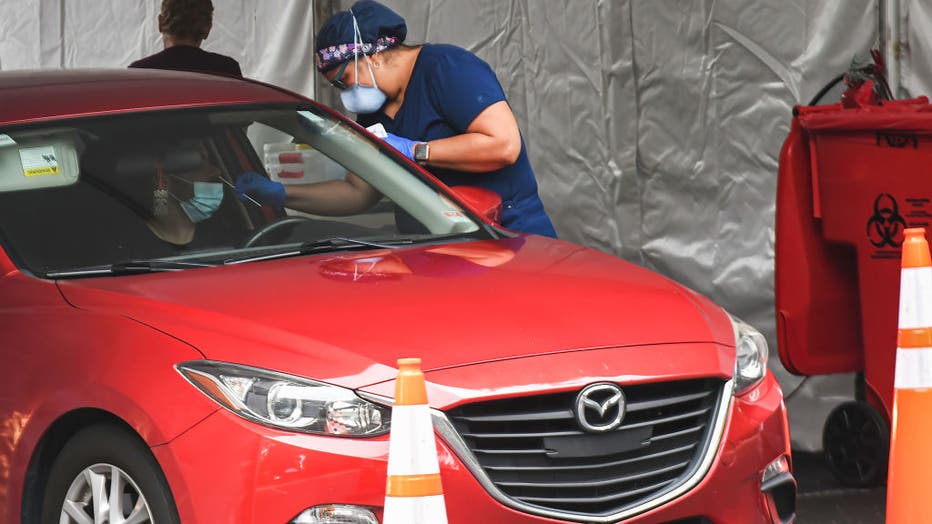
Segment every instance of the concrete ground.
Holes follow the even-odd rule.
[[[794,470],[798,484],[797,513],[797,524],[884,524],[885,501],[886,491],[884,487],[865,489],[846,488],[838,483],[827,468],[821,454],[803,453],[794,453]]]

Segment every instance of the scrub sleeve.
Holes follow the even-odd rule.
[[[506,100],[503,90],[489,65],[473,54],[459,47],[448,45],[425,44],[421,49],[406,90],[404,102],[393,120],[380,111],[370,115],[359,115],[359,123],[366,126],[381,122],[388,132],[413,140],[430,141],[463,134],[478,115],[492,104]],[[524,232],[556,237],[556,233],[539,197],[537,183],[527,155],[523,137],[521,151],[517,162],[501,169],[485,173],[469,173],[427,166],[428,170],[447,185],[473,185],[496,191],[503,199],[502,223],[505,227]]]

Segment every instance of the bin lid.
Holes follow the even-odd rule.
[[[927,97],[923,96],[917,98],[904,100],[884,101],[882,105],[853,108],[845,108],[840,104],[820,106],[798,106],[793,110],[802,128],[807,130],[842,131],[895,129],[902,131],[932,132],[932,108]]]

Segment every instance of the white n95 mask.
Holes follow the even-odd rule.
[[[348,111],[358,114],[369,114],[377,111],[386,103],[387,95],[378,88],[370,61],[366,60],[373,86],[359,86],[359,57],[362,52],[363,42],[356,18],[353,13],[354,35],[354,66],[356,83],[341,92],[341,102]]]
[[[345,108],[349,111],[358,114],[368,114],[376,112],[385,104],[387,97],[385,93],[378,88],[374,75],[372,75],[372,66],[367,62],[374,86],[361,86],[357,82],[340,93],[341,101]],[[358,79],[358,59],[354,58],[357,62],[357,81]]]

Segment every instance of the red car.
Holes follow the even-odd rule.
[[[396,359],[420,356],[427,379],[449,519],[453,523],[753,523],[793,521],[795,500],[787,422],[781,390],[766,368],[767,346],[763,336],[704,297],[640,267],[580,245],[507,231],[493,223],[497,202],[481,189],[446,187],[354,123],[301,96],[258,82],[180,72],[117,70],[0,73],[0,342],[4,374],[0,400],[0,523],[377,523],[381,520]],[[249,171],[290,183],[329,183],[350,170],[378,190],[382,199],[363,213],[347,216],[310,215],[262,206],[235,192],[236,178]]]

